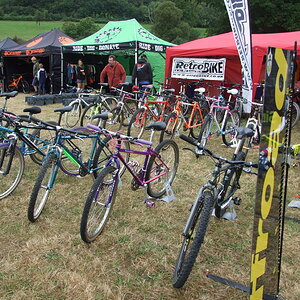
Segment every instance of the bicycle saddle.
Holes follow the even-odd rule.
[[[62,112],[62,113],[71,111],[72,110],[72,106],[66,106],[64,107],[59,108],[55,109],[54,108],[54,112]]]
[[[158,122],[155,122],[146,126],[145,129],[148,130],[153,129],[159,131],[165,130],[166,126],[166,123],[161,121],[156,121]]]
[[[113,114],[108,112],[104,112],[104,113],[94,115],[92,118],[92,120],[95,119],[99,119],[99,118],[103,120],[108,120],[108,119],[113,117]]]
[[[244,137],[252,137],[254,135],[254,131],[251,129],[247,127],[239,127],[236,129],[237,135],[236,137],[239,139],[242,139]]]
[[[12,92],[4,93],[0,94],[0,97],[6,97],[7,99],[13,97],[15,97],[18,93],[18,91],[14,91]]]
[[[37,114],[41,112],[41,108],[39,107],[29,107],[31,108],[26,108],[22,111],[25,112],[29,112],[31,114]]]

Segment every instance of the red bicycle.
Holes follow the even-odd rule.
[[[15,74],[13,75],[12,75],[11,79],[8,80],[7,85],[7,89],[9,92],[16,91],[22,92],[28,94],[30,91],[30,87],[29,83],[25,80],[22,74]]]

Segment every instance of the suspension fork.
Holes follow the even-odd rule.
[[[5,175],[9,174],[11,167],[13,159],[15,152],[15,151],[17,140],[12,140],[9,144],[9,145],[8,149],[2,152],[2,154],[0,158],[0,169],[2,168],[5,156],[6,156],[8,150],[9,158],[8,163],[6,169],[3,173],[3,175]]]

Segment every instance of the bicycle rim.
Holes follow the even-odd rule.
[[[12,193],[16,189],[20,182],[22,178],[24,171],[24,165],[25,165],[23,156],[20,150],[16,147],[13,155],[11,165],[8,174],[4,174],[8,171],[8,166],[11,156],[11,152],[9,144],[0,144],[0,177],[1,181],[0,188],[0,200],[4,199]]]

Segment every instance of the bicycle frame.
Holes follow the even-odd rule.
[[[114,153],[112,157],[107,162],[105,167],[114,164],[117,166],[117,170],[116,176],[120,175],[119,174],[120,168],[120,160],[131,174],[135,180],[139,183],[140,186],[144,186],[151,182],[168,173],[169,169],[156,152],[152,148],[152,142],[140,139],[138,139],[132,143],[138,145],[147,145],[147,151],[141,151],[125,149],[121,148],[121,141],[119,141],[117,145]],[[120,153],[130,153],[140,155],[144,155],[145,157],[141,175],[141,178],[136,175],[134,171],[126,161]],[[167,170],[164,172],[148,180],[145,180],[146,173],[149,160],[152,155],[156,156],[163,165]]]

